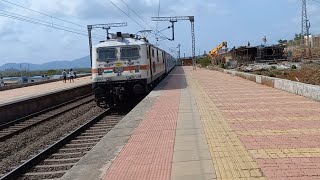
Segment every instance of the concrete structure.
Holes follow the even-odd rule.
[[[251,81],[271,87],[299,95],[318,101],[320,101],[320,86],[308,84],[303,83],[289,80],[270,77],[241,72],[230,70],[223,69],[219,69],[219,71],[226,72],[224,73],[235,75],[233,76],[238,76]]]
[[[203,69],[195,71],[190,67],[177,67],[172,73],[112,130],[75,166],[62,179],[66,180],[77,179],[119,179],[123,180],[142,179],[162,180],[171,179],[191,180],[212,179],[226,180],[305,179],[320,179],[320,104],[310,99],[256,83],[225,73]],[[248,76],[247,78],[266,83],[269,81],[261,77]]]
[[[193,62],[192,58],[182,58],[181,61],[181,65],[184,66],[193,66]]]

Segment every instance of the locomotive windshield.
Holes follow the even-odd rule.
[[[104,49],[99,49],[97,50],[98,54],[98,60],[101,61],[115,61],[117,57],[116,56],[116,48],[102,48]]]
[[[140,58],[139,51],[139,47],[122,47],[121,50],[121,59],[126,59],[135,60],[139,58]]]

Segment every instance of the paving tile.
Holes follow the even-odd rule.
[[[163,89],[172,88],[172,90],[164,90],[154,104],[146,114],[139,125],[134,131],[129,140],[120,153],[112,163],[105,175],[103,179],[159,179],[163,180],[170,179],[171,168],[171,164],[173,160],[174,145],[178,111],[179,107],[180,90],[181,86],[173,82],[177,81],[183,83],[182,77],[176,76],[168,77],[172,79]],[[122,174],[126,175],[123,177],[116,176],[113,174]],[[179,69],[172,73],[179,73]]]
[[[91,77],[83,77],[75,79],[74,83],[69,83],[69,81],[68,80],[66,84],[61,81],[54,82],[37,85],[20,88],[3,91],[0,91],[0,104],[5,103],[6,103],[17,100],[35,96],[48,93],[55,91],[66,89],[86,84],[90,84],[91,80]]]
[[[320,103],[311,100],[307,98],[275,89],[265,86],[237,77],[215,71],[208,70],[192,71],[189,67],[184,67],[187,77],[187,82],[191,86],[199,108],[202,122],[210,149],[218,179],[316,179],[320,179],[318,159],[320,152],[320,146],[319,142],[320,132]]]
[[[193,141],[198,142],[196,141],[206,140],[206,139],[205,135],[201,134],[194,134],[190,135],[180,135],[176,136],[175,141],[179,143],[180,142],[184,142]]]
[[[196,147],[198,147],[200,149],[204,149],[204,150],[208,148],[207,142],[204,140],[200,141],[192,141],[180,142],[176,142],[174,148],[175,151],[184,150],[192,150]]]
[[[217,180],[217,178],[215,174],[199,174],[197,175],[188,175],[178,176],[174,176],[170,179],[173,180]]]
[[[197,161],[206,159],[207,160],[211,160],[211,156],[209,151],[207,150],[200,150],[194,149],[192,150],[174,151],[173,162],[178,162],[193,161]]]
[[[212,160],[200,160],[198,161],[193,161],[179,162],[175,162],[173,163],[171,175],[174,177],[175,176],[194,175],[211,174],[215,172],[211,171],[214,169],[212,164]]]
[[[177,129],[176,131],[176,135],[190,135],[203,134],[204,136],[204,132],[203,129],[199,128],[193,129],[189,129],[190,128],[186,129]]]

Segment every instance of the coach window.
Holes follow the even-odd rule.
[[[151,58],[149,56],[149,46],[146,46],[147,58],[147,59]]]
[[[97,49],[98,57],[98,61],[103,62],[101,61],[111,62],[116,60],[117,58],[117,52],[116,48],[99,48],[101,49]]]
[[[159,62],[159,54],[157,49],[157,62]]]
[[[162,55],[163,65],[165,62],[165,53],[163,51]]]
[[[122,47],[121,50],[121,59],[125,59],[136,60],[140,58],[139,49],[139,47]]]
[[[153,47],[152,49],[152,57],[154,58],[155,57],[155,53]]]

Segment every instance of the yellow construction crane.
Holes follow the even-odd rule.
[[[210,51],[208,55],[212,58],[213,57],[217,55],[219,50],[220,50],[224,47],[228,48],[227,47],[227,42],[223,42],[215,48]]]

